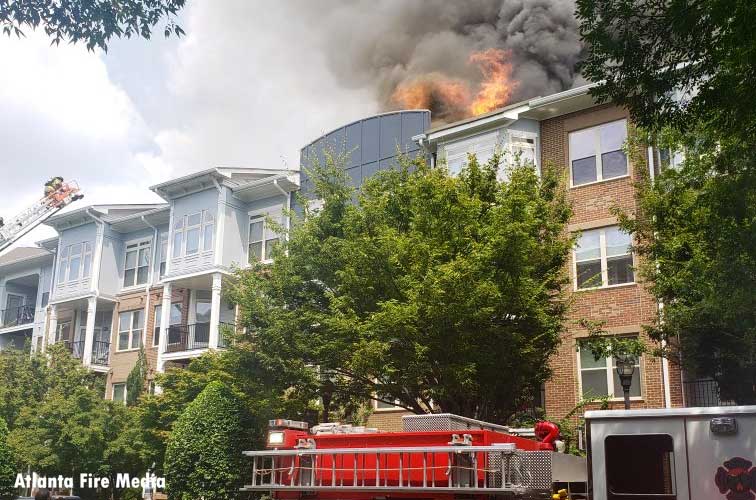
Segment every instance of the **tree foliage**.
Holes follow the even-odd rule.
[[[401,406],[418,413],[441,410],[489,420],[504,421],[537,390],[549,374],[548,359],[558,344],[566,307],[560,289],[565,281],[564,264],[572,242],[563,229],[570,215],[561,184],[549,168],[540,178],[531,165],[512,168],[507,182],[497,182],[498,155],[484,166],[471,157],[459,177],[451,177],[444,168],[431,169],[421,160],[402,159],[401,169],[382,172],[364,184],[355,204],[340,165],[344,158],[328,155],[327,163],[313,170],[316,195],[323,200],[323,209],[295,223],[286,246],[275,254],[274,264],[240,272],[232,296],[242,307],[244,320],[266,362],[298,372],[303,380],[318,367],[320,376],[307,379],[329,395],[376,399]]]
[[[34,0],[0,0],[0,27],[5,35],[23,36],[25,28],[36,29],[41,26],[56,45],[63,41],[74,43],[84,42],[88,49],[92,50],[97,47],[107,51],[108,44],[113,37],[142,37],[149,40],[154,26],[164,18],[169,18],[163,30],[166,37],[172,34],[179,36],[185,33],[172,19],[185,4],[185,0],[98,0],[76,1]]]
[[[687,157],[681,167],[664,171],[652,185],[644,184],[638,192],[639,208],[637,215],[621,214],[623,227],[639,235],[638,252],[646,258],[641,272],[651,284],[651,290],[664,304],[662,320],[648,330],[654,339],[667,342],[666,355],[681,361],[689,373],[718,380],[722,399],[731,399],[743,404],[756,404],[756,171],[753,167],[756,151],[755,146],[736,139],[728,140],[708,134],[704,128],[682,134],[667,129],[659,138],[662,146],[685,151]]]
[[[13,498],[15,491],[14,485],[16,473],[15,462],[11,451],[7,443],[8,429],[7,425],[3,419],[0,419],[0,499]]]
[[[756,3],[750,0],[674,0],[662,2],[654,0],[577,0],[577,12],[582,36],[589,49],[581,68],[582,74],[589,80],[602,83],[595,92],[599,96],[629,108],[637,122],[647,128],[657,130],[670,125],[677,130],[691,130],[700,125],[710,126],[726,134],[750,141],[756,140],[756,95],[753,84],[756,79],[756,32],[753,28],[753,21],[756,16]]]
[[[242,432],[240,403],[237,397],[226,385],[219,381],[215,381],[208,384],[193,402],[189,404],[176,422],[168,442],[165,460],[165,468],[167,479],[166,489],[170,497],[179,500],[192,500],[200,498],[207,500],[223,500],[237,498],[240,485],[242,456],[241,436]]]
[[[131,406],[135,405],[144,390],[147,382],[147,373],[148,367],[144,347],[141,347],[137,358],[137,361],[127,377],[126,384],[127,404]]]

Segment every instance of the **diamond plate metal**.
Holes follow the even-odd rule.
[[[473,429],[478,430],[487,430],[503,432],[509,432],[509,427],[481,421],[448,413],[441,414],[407,415],[402,417],[403,427],[405,432],[439,431],[444,430],[452,431]]]

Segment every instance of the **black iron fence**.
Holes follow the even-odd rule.
[[[210,327],[210,322],[185,325],[172,325],[168,327],[166,351],[167,353],[205,349],[209,347]],[[223,333],[225,329],[234,327],[234,325],[226,323],[219,323],[219,347],[225,347],[227,344]]]
[[[110,342],[102,341],[94,341],[92,347],[91,364],[101,366],[108,366],[109,360]],[[85,342],[83,340],[79,341],[71,341],[65,340],[64,344],[74,358],[79,359],[84,359]]]
[[[683,386],[686,406],[691,407],[724,406],[734,406],[736,403],[732,401],[722,400],[720,396],[720,390],[716,381],[712,379],[703,379],[683,382]]]
[[[34,321],[35,311],[35,306],[22,306],[20,307],[12,308],[0,311],[0,322],[2,328],[17,326],[31,323]]]

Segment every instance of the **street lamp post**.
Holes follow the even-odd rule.
[[[630,409],[630,388],[632,383],[632,379],[635,368],[635,358],[628,355],[620,355],[616,357],[616,369],[624,395],[624,403],[625,409]]]

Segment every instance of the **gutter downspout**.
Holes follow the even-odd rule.
[[[150,290],[154,275],[156,261],[157,249],[160,243],[159,240],[159,233],[158,228],[147,221],[145,216],[143,214],[140,218],[147,226],[153,229],[154,233],[153,239],[154,243],[152,248],[151,267],[149,275],[150,277],[145,287],[145,292],[146,296],[145,301],[144,325],[143,332],[142,345],[145,350],[147,347],[147,327],[149,317],[151,297]],[[153,321],[153,333],[154,331],[154,319]]]
[[[665,355],[662,359],[662,368],[663,388],[665,408],[672,408],[670,382],[669,361]],[[655,165],[654,150],[652,145],[649,145],[647,153],[648,155],[648,159],[649,173],[651,182],[654,182],[655,178]],[[662,317],[664,305],[663,301],[659,300],[657,303],[660,321],[663,321]],[[667,342],[663,339],[661,343],[663,351],[667,346]],[[658,271],[658,262],[656,266]]]

